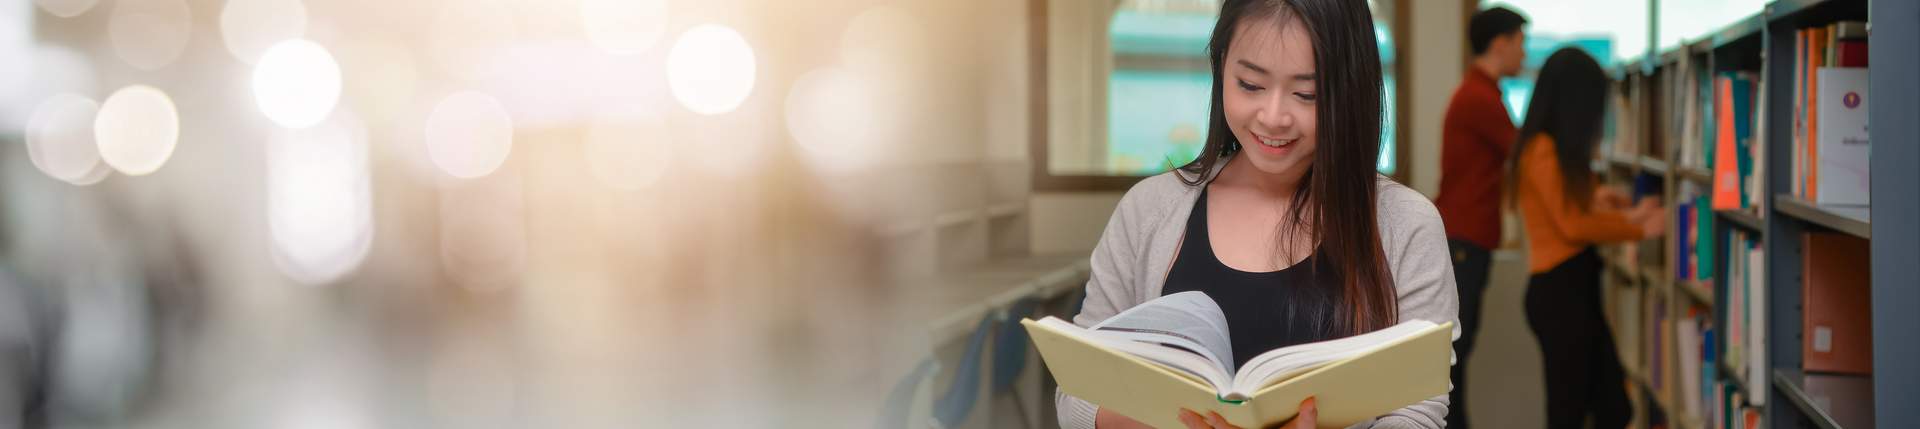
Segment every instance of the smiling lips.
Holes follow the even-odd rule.
[[[1283,139],[1267,137],[1256,133],[1255,137],[1259,140],[1262,145],[1272,148],[1285,148],[1298,141],[1298,138],[1290,139]]]

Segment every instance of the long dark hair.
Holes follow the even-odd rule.
[[[1505,185],[1509,203],[1513,203],[1517,181],[1526,179],[1518,176],[1524,152],[1537,135],[1545,134],[1552,140],[1567,202],[1578,210],[1589,210],[1596,183],[1590,161],[1601,135],[1611,81],[1595,59],[1577,47],[1560,48],[1548,58],[1539,71],[1532,97],[1510,158]]]
[[[1207,49],[1213,78],[1208,134],[1199,158],[1179,169],[1182,181],[1191,186],[1204,186],[1216,165],[1242,148],[1226,122],[1223,100],[1225,58],[1237,26],[1248,18],[1273,18],[1278,25],[1288,25],[1296,19],[1306,26],[1314,53],[1318,149],[1290,205],[1290,219],[1282,223],[1282,237],[1291,236],[1301,225],[1312,225],[1306,230],[1327,265],[1338,271],[1345,303],[1335,310],[1334,333],[1350,335],[1382,329],[1397,322],[1397,304],[1376,221],[1376,171],[1382,128],[1382,72],[1371,13],[1365,0],[1225,0]]]

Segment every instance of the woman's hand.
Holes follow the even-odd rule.
[[[1190,429],[1239,429],[1241,428],[1232,424],[1215,412],[1210,412],[1204,417],[1197,413],[1183,408],[1180,412],[1180,420]],[[1317,409],[1314,398],[1308,398],[1302,402],[1296,417],[1274,427],[1284,429],[1311,429],[1317,427]]]
[[[1665,233],[1668,218],[1664,214],[1664,208],[1652,197],[1642,198],[1637,206],[1627,213],[1627,218],[1634,223],[1640,225],[1643,238],[1655,238]]]
[[[1608,185],[1603,185],[1594,187],[1593,198],[1594,200],[1591,206],[1596,208],[1616,210],[1626,210],[1632,203],[1631,199],[1627,191],[1621,187]]]

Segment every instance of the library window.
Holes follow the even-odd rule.
[[[1191,161],[1199,154],[1206,134],[1212,79],[1205,49],[1217,18],[1220,0],[1128,0],[1104,2],[1046,0],[1047,6],[1048,131],[1041,151],[1044,168],[1037,169],[1036,186],[1047,187],[1050,178],[1085,177],[1116,178],[1120,180],[1070,182],[1124,184],[1135,178],[1164,172]],[[1383,70],[1383,129],[1378,170],[1388,175],[1398,173],[1401,148],[1395,124],[1399,104],[1392,18],[1394,0],[1378,0],[1371,2]]]

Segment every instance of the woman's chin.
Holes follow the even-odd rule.
[[[1273,152],[1271,147],[1261,146],[1248,151],[1247,156],[1250,163],[1256,170],[1265,175],[1284,175],[1298,170],[1306,160],[1293,156],[1290,148],[1282,148],[1282,153],[1264,153]]]

